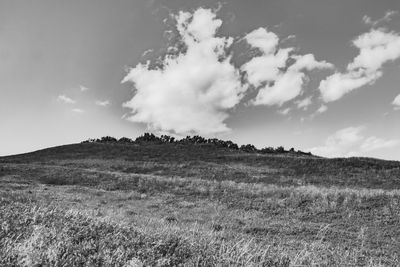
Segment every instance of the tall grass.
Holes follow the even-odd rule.
[[[18,202],[11,204],[3,198],[0,203],[0,217],[2,222],[0,230],[0,266],[164,266],[322,266],[377,266],[395,264],[400,262],[391,262],[386,259],[368,256],[363,250],[362,243],[357,247],[347,249],[328,245],[320,240],[303,245],[303,248],[294,252],[286,246],[281,245],[279,240],[257,240],[238,235],[227,240],[224,233],[207,230],[200,227],[183,228],[173,224],[159,221],[150,221],[146,224],[135,226],[117,223],[107,219],[97,219],[76,210],[67,210],[51,206],[45,207],[38,207],[27,202],[22,203]],[[320,229],[320,237],[322,241],[324,234],[324,229]]]
[[[119,159],[112,159],[112,155],[119,155],[122,147],[114,146],[109,156],[104,154],[108,146],[93,146],[105,158],[80,159],[93,152],[88,145],[85,151],[75,154],[76,147],[66,147],[58,161],[51,150],[42,152],[43,161],[36,161],[33,155],[25,155],[35,163],[28,164],[20,157],[21,163],[10,162],[0,164],[0,266],[400,266],[400,191],[397,187],[399,168],[397,163],[362,159],[326,161],[314,158],[281,158],[255,155],[223,153],[206,162],[208,151],[189,152],[178,147],[172,149],[184,153],[172,160],[168,149],[152,147],[146,150],[139,147],[138,151],[124,150]],[[220,210],[209,214],[196,214],[198,220],[181,220],[173,214],[183,212],[190,214],[205,212],[213,205]],[[131,217],[129,211],[136,212]],[[379,188],[383,183],[386,189]]]

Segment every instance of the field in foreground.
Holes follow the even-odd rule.
[[[311,156],[287,155],[262,155],[203,146],[167,144],[131,145],[87,143],[54,148],[23,155],[0,158],[0,266],[181,266],[400,266],[400,162],[394,162],[360,158],[330,160]]]

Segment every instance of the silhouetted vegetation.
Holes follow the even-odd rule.
[[[239,150],[248,153],[273,154],[279,154],[288,153],[304,155],[313,155],[309,152],[297,151],[293,148],[287,151],[282,145],[276,148],[270,147],[266,147],[261,149],[257,149],[254,145],[250,144],[239,146],[235,143],[229,140],[227,141],[214,138],[207,139],[203,137],[198,135],[192,136],[187,136],[181,139],[177,139],[174,137],[166,135],[157,136],[152,133],[145,133],[134,140],[126,137],[123,137],[118,140],[115,138],[108,136],[97,139],[89,139],[81,143],[113,143],[134,144],[138,145],[155,144],[166,144],[191,145],[206,145],[213,146],[218,148],[222,148],[234,150]]]
[[[119,139],[118,142],[119,143],[133,143],[133,140],[129,138],[125,137],[123,137]]]
[[[251,144],[246,144],[248,145],[242,145],[240,148],[240,150],[247,152],[257,152],[257,148],[255,146]]]

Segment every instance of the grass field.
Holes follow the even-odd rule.
[[[362,158],[340,159],[326,159],[313,156],[289,155],[264,155],[204,146],[168,144],[131,145],[87,143],[53,148],[22,155],[0,158],[0,266],[393,266],[400,266],[400,162]]]

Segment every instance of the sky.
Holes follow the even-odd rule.
[[[298,149],[327,157],[342,157],[361,156],[395,160],[400,160],[400,2],[396,0],[249,0],[201,1],[187,0],[72,0],[68,1],[50,0],[0,0],[0,155],[16,154],[108,135],[119,138],[123,136],[134,138],[145,132],[182,136],[198,134],[233,141],[239,144],[251,143],[260,148],[281,146]]]

